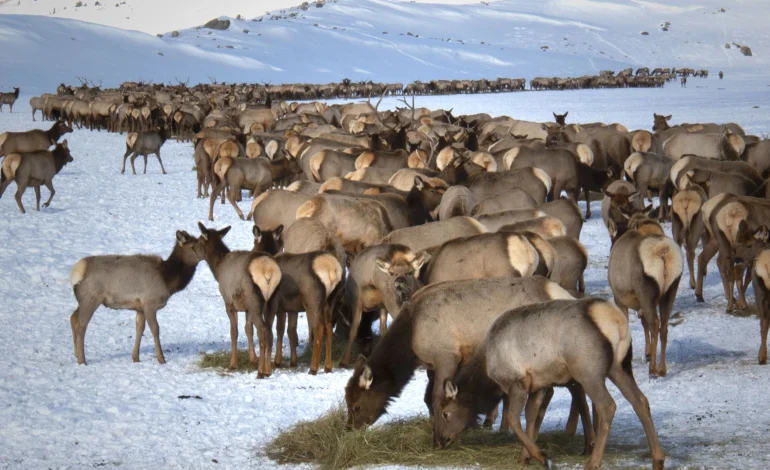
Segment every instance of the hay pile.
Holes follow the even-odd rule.
[[[316,464],[322,469],[333,469],[377,465],[397,465],[431,467],[475,467],[517,470],[527,468],[517,464],[522,447],[511,433],[491,432],[487,430],[470,430],[462,434],[448,450],[434,449],[429,418],[420,417],[394,422],[360,431],[345,431],[346,411],[341,404],[314,421],[298,423],[282,433],[265,448],[268,457],[282,464]],[[587,458],[580,455],[582,448],[582,436],[568,436],[564,433],[545,433],[538,438],[538,444],[558,464],[582,465]],[[608,449],[603,463],[610,468],[617,468]]]

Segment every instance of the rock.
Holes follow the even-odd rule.
[[[645,35],[645,36],[649,35],[649,32],[645,31],[643,31],[642,30],[641,35]]]
[[[752,56],[752,52],[749,46],[744,46],[741,46],[740,51],[744,56]]]
[[[171,32],[171,37],[175,38],[180,36],[180,33],[177,31],[175,30]]]
[[[227,30],[230,26],[230,20],[227,19],[223,20],[216,18],[214,18],[202,26],[205,28],[217,30]]]

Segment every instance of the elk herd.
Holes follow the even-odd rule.
[[[244,312],[250,364],[262,379],[283,365],[283,342],[287,317],[291,368],[297,365],[298,313],[306,312],[312,355],[309,372],[317,374],[325,347],[324,372],[333,369],[332,342],[345,341],[340,366],[354,369],[345,391],[349,428],[364,427],[378,421],[421,365],[428,373],[425,399],[437,446],[447,447],[482,414],[490,428],[503,401],[502,428],[510,428],[525,447],[520,462],[533,459],[550,468],[551,462],[535,442],[555,386],[568,388],[573,399],[567,431],[574,434],[581,419],[589,468],[599,468],[616,407],[605,380],[613,381],[640,419],[649,444],[653,468],[662,470],[665,458],[646,399],[633,377],[629,309],[637,311],[645,334],[644,353],[652,376],[665,376],[668,325],[686,259],[690,287],[701,302],[707,264],[715,255],[729,310],[745,308],[748,284],[752,282],[761,321],[760,364],[767,362],[767,334],[770,323],[770,141],[746,134],[737,123],[672,123],[672,116],[653,115],[652,130],[630,130],[620,123],[569,123],[567,114],[553,113],[554,121],[533,122],[482,113],[456,116],[451,110],[421,108],[403,97],[403,107],[381,112],[378,105],[391,88],[380,89],[380,101],[329,105],[322,102],[284,102],[282,93],[257,94],[259,87],[214,85],[163,87],[126,84],[119,90],[77,89],[31,99],[33,107],[55,121],[50,130],[0,134],[3,191],[15,180],[19,208],[24,187],[46,185],[53,195],[52,177],[72,158],[64,136],[76,126],[127,133],[124,162],[153,154],[160,160],[160,147],[171,137],[193,141],[198,197],[208,197],[208,219],[213,222],[215,202],[227,199],[241,219],[250,219],[254,245],[232,250],[224,239],[232,227],[212,228],[200,223],[197,237],[178,230],[170,256],[91,256],[76,262],[69,276],[78,305],[70,317],[76,361],[85,364],[84,337],[88,323],[99,306],[136,311],[136,341],[131,358],[137,362],[144,325],[149,323],[158,362],[165,362],[156,315],[172,295],[186,288],[203,260],[215,277],[230,322],[231,368],[237,368],[238,312]],[[598,197],[611,246],[607,276],[614,303],[587,294],[583,276],[592,255],[579,240],[585,218],[591,218],[590,201]],[[626,82],[687,72],[642,69],[618,74]],[[373,341],[372,323],[379,319],[380,341]],[[252,198],[246,215],[240,206],[244,197]],[[662,225],[670,221],[673,237],[667,237]],[[366,354],[353,358],[355,345]],[[694,269],[697,245],[703,246]]]

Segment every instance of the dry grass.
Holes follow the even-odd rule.
[[[228,369],[230,362],[231,351],[227,350],[228,351],[219,351],[209,354],[203,354],[199,364],[200,368],[205,368]],[[250,367],[248,350],[239,350],[237,355],[238,359],[238,372],[252,372],[255,370]]]
[[[480,430],[465,431],[448,450],[434,449],[430,423],[427,417],[418,417],[386,424],[359,431],[348,431],[344,429],[346,414],[343,406],[339,405],[314,421],[297,423],[274,439],[265,449],[267,456],[281,464],[316,464],[322,469],[350,468],[355,466],[392,465],[431,467],[474,467],[517,470],[528,468],[517,464],[521,446],[512,434]],[[537,443],[557,464],[582,465],[587,458],[580,455],[582,451],[582,435],[568,436],[562,432],[541,434]],[[613,449],[608,449],[604,459],[605,466],[609,468],[637,468],[618,465],[618,456]],[[638,452],[645,450],[632,447],[626,457],[643,458]]]

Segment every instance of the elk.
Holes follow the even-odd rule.
[[[61,137],[67,133],[72,132],[72,128],[66,125],[63,121],[60,120],[55,122],[49,130],[45,131],[37,129],[24,132],[7,132],[0,134],[0,157],[15,153],[31,152],[49,149],[52,145],[56,145]]]
[[[0,172],[0,198],[11,182],[15,180],[17,187],[15,199],[22,214],[26,212],[22,204],[22,196],[28,187],[34,187],[36,198],[36,210],[40,211],[40,201],[41,197],[40,186],[44,184],[51,194],[42,207],[47,208],[53,199],[55,192],[52,182],[55,175],[59,173],[66,164],[73,161],[66,138],[61,144],[57,144],[52,151],[45,150],[21,153],[11,153],[3,160]]]
[[[499,230],[502,226],[538,217],[543,217],[547,214],[537,209],[513,209],[489,214],[479,215],[473,217],[477,220],[489,231],[493,232]]]
[[[527,192],[521,189],[516,188],[481,200],[476,203],[472,208],[471,213],[466,215],[476,216],[514,209],[534,209],[538,204]]]
[[[497,232],[531,232],[547,240],[556,237],[566,236],[567,233],[565,225],[558,219],[548,216],[542,216],[501,226]]]
[[[720,160],[739,160],[744,152],[746,145],[741,135],[731,133],[726,129],[719,133],[694,133],[682,132],[671,137],[663,143],[663,155],[675,161],[686,155],[695,155],[706,158]]]
[[[214,221],[213,211],[214,203],[219,195],[227,187],[227,197],[240,219],[246,220],[236,201],[236,197],[240,195],[243,188],[249,189],[255,194],[259,194],[263,191],[269,189],[272,183],[272,172],[269,159],[261,157],[252,159],[242,158],[222,157],[217,160],[214,166],[214,173],[216,184],[212,190],[209,202],[209,220]]]
[[[281,281],[281,270],[275,262],[268,254],[248,251],[230,251],[222,239],[230,231],[230,225],[220,230],[206,228],[200,221],[198,225],[201,234],[194,248],[195,252],[206,261],[218,284],[230,323],[231,351],[229,370],[236,370],[237,364],[238,312],[245,312],[245,332],[247,337],[250,365],[258,369],[258,378],[269,377],[272,373],[270,359],[272,355],[272,329],[266,325],[264,319],[268,304]],[[253,331],[256,324],[260,349],[259,362],[254,348]]]
[[[364,312],[379,310],[380,330],[383,335],[387,329],[387,314],[390,313],[395,319],[398,315],[400,304],[399,292],[400,286],[407,286],[412,291],[417,282],[420,269],[430,256],[423,252],[418,256],[406,246],[394,244],[382,244],[362,250],[351,262],[346,284],[346,301],[350,308],[352,319],[348,342],[340,362],[340,367],[348,367],[351,361],[352,346],[358,332]]]
[[[690,288],[695,290],[696,286],[694,265],[695,251],[699,242],[704,236],[705,229],[702,208],[708,198],[703,189],[697,185],[691,185],[686,189],[678,191],[674,196],[672,202],[672,236],[680,248],[684,243],[689,273]],[[704,248],[706,243],[704,239]]]
[[[546,172],[538,168],[529,167],[520,169],[497,172],[483,172],[474,174],[468,182],[468,186],[472,194],[477,201],[517,188],[524,190],[538,203],[544,203],[552,188],[551,179]]]
[[[379,241],[379,243],[388,243],[405,245],[415,252],[439,245],[449,240],[456,238],[475,235],[489,231],[475,219],[468,217],[455,217],[445,221],[430,222],[422,225],[395,230],[390,233]]]
[[[132,132],[127,135],[126,142],[126,151],[123,157],[123,166],[120,174],[125,174],[125,166],[128,156],[131,155],[130,162],[133,174],[136,175],[134,164],[135,159],[139,156],[143,156],[144,160],[144,174],[146,174],[147,160],[149,154],[154,154],[157,158],[161,167],[162,174],[166,174],[160,155],[160,149],[165,142],[170,138],[170,133],[164,126],[158,131],[152,131]]]
[[[668,201],[672,196],[674,189],[673,182],[670,181],[669,174],[674,162],[670,159],[664,156],[653,153],[643,152],[635,152],[629,156],[624,165],[624,171],[628,178],[633,181],[641,198],[647,196],[649,201],[652,202],[652,198],[649,190],[654,189],[658,191],[660,205],[657,219],[662,220],[667,217],[668,211]]]
[[[668,335],[668,323],[683,269],[683,262],[681,252],[675,241],[661,234],[644,235],[641,231],[629,227],[628,231],[620,237],[616,237],[610,253],[608,272],[608,280],[614,296],[615,302],[626,314],[629,308],[639,310],[645,334],[645,350],[650,362],[649,371],[650,375],[665,376],[667,371],[665,357]],[[660,363],[657,362],[658,335],[660,336],[661,350]]]
[[[291,225],[296,219],[296,213],[298,208],[313,197],[311,194],[302,193],[279,189],[272,189],[264,192],[254,198],[249,212],[246,218],[253,219],[255,224],[264,230],[273,230],[280,225],[287,227]]]
[[[20,88],[14,87],[12,92],[0,93],[0,112],[2,112],[3,105],[9,105],[10,111],[12,113],[14,104],[18,98],[20,93]]]
[[[585,293],[585,289],[584,272],[588,264],[588,253],[585,247],[575,238],[568,236],[562,236],[552,238],[547,240],[556,252],[556,256],[549,279],[557,283],[568,292]]]
[[[454,381],[450,379],[438,383],[445,390],[434,424],[434,439],[443,447],[450,445],[457,434],[475,423],[479,404],[490,393],[505,393],[509,400],[506,421],[529,455],[550,469],[553,463],[534,442],[542,419],[542,407],[550,387],[574,382],[580,385],[591,399],[595,410],[596,444],[584,468],[595,469],[600,467],[606,443],[617,406],[606,387],[607,377],[613,382],[632,406],[644,428],[652,455],[653,469],[663,470],[665,458],[652,419],[647,398],[637,386],[632,369],[631,336],[627,318],[611,302],[590,298],[581,300],[555,300],[518,307],[503,313],[489,327],[475,352],[460,368]],[[522,428],[519,418],[526,405],[527,433]],[[533,336],[542,337],[541,347],[531,347]]]
[[[740,243],[739,253],[743,254],[747,250],[753,255],[753,259],[751,272],[752,280],[760,322],[760,347],[758,355],[758,361],[760,365],[767,365],[767,353],[768,331],[770,328],[770,250],[767,249],[768,231],[768,227],[763,225],[752,233],[748,233],[745,239],[750,240],[751,245],[747,246]]]
[[[78,261],[71,270],[70,280],[78,306],[70,317],[75,355],[79,364],[86,364],[84,349],[84,338],[88,324],[98,307],[102,305],[111,309],[128,309],[136,311],[136,336],[132,356],[133,362],[139,362],[139,349],[146,322],[150,327],[154,339],[156,359],[162,365],[165,361],[159,337],[159,327],[156,316],[158,310],[162,309],[172,295],[185,289],[194,276],[198,263],[203,260],[194,249],[198,240],[184,231],[177,231],[174,249],[166,260],[150,255],[108,255],[87,257]]]
[[[468,360],[494,320],[507,309],[557,299],[572,299],[570,295],[556,284],[538,276],[520,278],[477,279],[445,282],[427,286],[414,293],[410,301],[402,306],[401,311],[387,332],[376,345],[368,359],[359,355],[345,391],[349,427],[358,428],[373,424],[383,415],[391,401],[400,394],[420,363],[428,368],[428,384],[425,395],[425,402],[431,416],[442,416],[434,412],[440,405],[444,393],[442,384],[453,377],[459,364]]]
[[[603,191],[604,195],[601,208],[602,217],[606,227],[610,227],[610,221],[612,221],[617,237],[623,235],[627,229],[627,225],[628,221],[633,214],[645,210],[640,196],[634,185],[626,181],[619,180],[612,183],[607,189]]]

